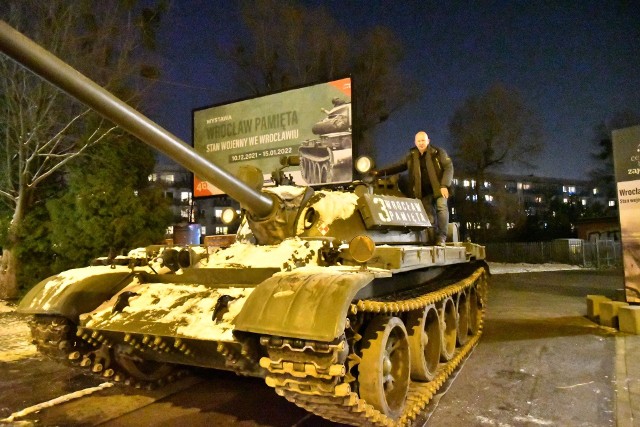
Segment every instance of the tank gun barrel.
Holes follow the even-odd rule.
[[[142,141],[170,157],[179,164],[217,186],[256,216],[261,218],[269,216],[275,208],[272,198],[250,187],[223,169],[199,155],[192,147],[116,97],[112,94],[42,47],[13,28],[4,21],[0,21],[0,50],[10,58],[80,101]]]

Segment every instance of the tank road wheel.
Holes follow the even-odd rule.
[[[458,294],[457,303],[457,314],[458,320],[457,339],[458,345],[462,346],[468,341],[468,337],[470,320],[470,305],[467,292],[462,291]]]
[[[320,183],[325,183],[329,182],[327,180],[328,173],[327,172],[327,166],[324,164],[323,163],[320,167]]]
[[[129,375],[135,379],[148,382],[152,382],[164,379],[166,377],[172,372],[173,368],[170,364],[148,360],[144,360],[133,355],[115,351],[115,358],[118,365]]]
[[[409,339],[411,359],[411,375],[412,379],[420,381],[431,381],[434,377],[440,360],[441,346],[440,319],[435,305],[431,305],[424,308],[424,310],[416,312],[411,312],[407,321],[407,328],[409,335]]]
[[[470,288],[469,295],[469,332],[471,335],[475,335],[479,332],[481,323],[482,313],[482,308],[481,304],[480,297],[475,286]]]
[[[377,316],[370,324],[365,331],[361,362],[359,366],[359,390],[361,398],[386,415],[392,418],[396,418],[402,413],[410,381],[410,353],[406,330],[401,320],[397,317]]]
[[[323,162],[321,166],[321,175],[320,182],[323,183],[331,183],[332,181],[332,167],[331,163],[327,162]]]
[[[440,320],[442,340],[441,355],[441,361],[444,362],[451,360],[453,357],[455,350],[457,338],[457,320],[456,318],[457,314],[455,304],[452,298],[449,297],[442,301]]]
[[[306,183],[311,184],[311,179],[309,168],[309,161],[303,158],[299,161],[301,161],[301,165],[300,165],[302,176]]]

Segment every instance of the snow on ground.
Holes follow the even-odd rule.
[[[521,273],[530,272],[557,271],[562,270],[573,270],[582,269],[579,266],[573,265],[554,263],[535,264],[521,263],[506,263],[488,262],[490,273],[495,274]]]
[[[31,342],[30,332],[24,318],[13,313],[15,307],[7,302],[0,300],[0,362],[10,362],[32,357],[37,356],[37,351],[35,346]]]
[[[10,362],[37,356],[36,348],[31,342],[30,332],[24,318],[14,313],[15,309],[14,305],[0,299],[0,362]],[[548,264],[504,263],[498,263],[490,262],[489,266],[492,274],[499,274],[533,272],[567,270],[571,270],[580,269],[580,267],[564,264],[546,263]]]

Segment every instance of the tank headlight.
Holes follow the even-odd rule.
[[[349,244],[349,253],[354,260],[359,263],[363,264],[371,259],[375,251],[375,244],[372,239],[368,236],[364,235],[358,235],[351,240]]]
[[[372,170],[374,166],[374,162],[373,159],[367,156],[361,156],[356,160],[355,164],[355,168],[359,173],[364,174],[365,174]]]
[[[229,225],[237,221],[239,215],[238,214],[235,209],[228,207],[230,208],[225,208],[222,212],[220,217],[223,224],[228,225]]]

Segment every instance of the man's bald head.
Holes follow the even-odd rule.
[[[424,153],[430,142],[427,132],[421,131],[415,134],[415,144],[421,154]]]

